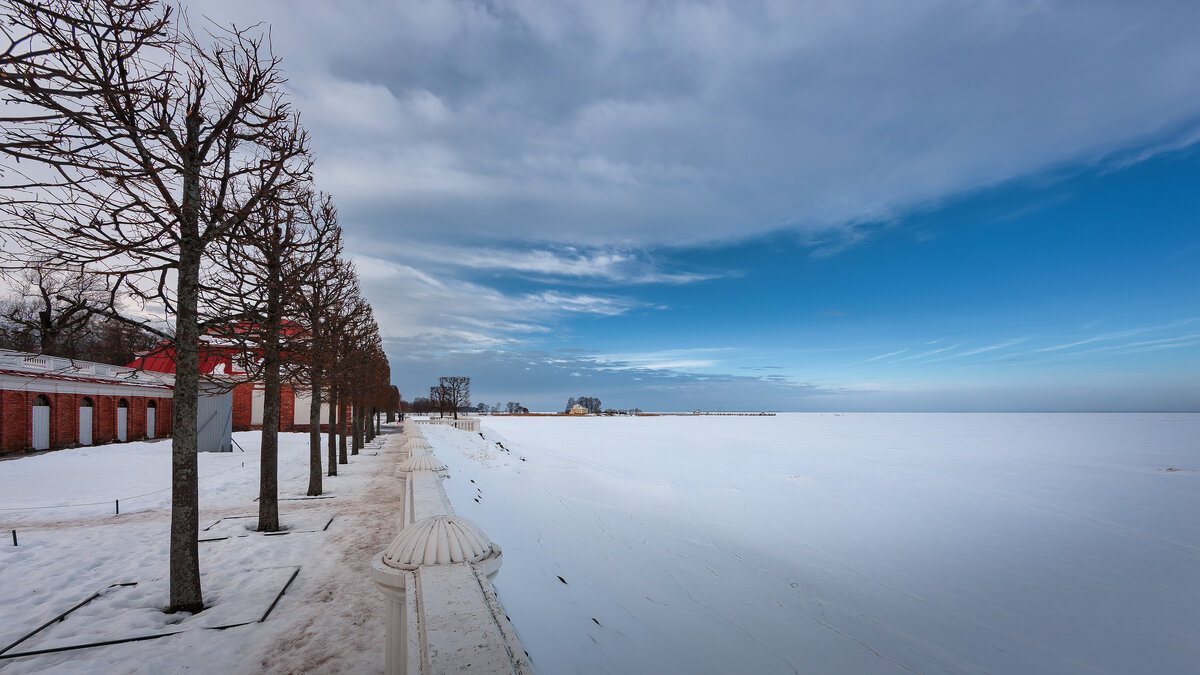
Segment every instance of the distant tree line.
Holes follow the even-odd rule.
[[[564,412],[570,412],[575,405],[579,405],[586,409],[588,413],[600,413],[602,409],[602,404],[600,398],[585,396],[577,398],[569,398]]]
[[[54,270],[35,262],[28,267],[3,276],[6,293],[0,297],[0,348],[79,360],[118,365],[128,365],[138,354],[155,347],[158,337],[137,325],[98,315],[91,310],[103,302],[104,294],[99,277],[80,270]]]

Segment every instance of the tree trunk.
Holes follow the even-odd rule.
[[[198,115],[188,115],[187,132],[191,150],[186,150],[183,203],[180,224],[180,250],[177,286],[176,329],[176,374],[173,393],[172,470],[172,499],[169,559],[169,611],[200,612],[203,608],[198,549],[199,518],[198,507],[197,442],[199,379],[199,336],[198,315],[199,273],[203,244],[199,237],[199,218],[196,209],[201,199],[198,165],[194,150],[197,142],[200,120]]]
[[[348,455],[347,440],[345,395],[343,393],[339,398],[338,402],[339,412],[338,430],[339,440],[339,463],[344,464],[348,464]]]
[[[351,436],[352,434],[351,442],[352,450],[351,454],[357,455],[362,447],[362,418],[361,405],[354,401],[351,405]]]
[[[337,457],[337,433],[339,417],[337,403],[339,394],[336,382],[331,382],[328,405],[329,411],[329,418],[327,434],[328,440],[328,476],[337,476],[338,455]]]
[[[268,345],[264,355],[264,365],[266,369],[264,381],[265,390],[264,394],[263,423],[261,432],[259,513],[258,532],[275,532],[279,530],[278,502],[278,433],[280,413],[280,378],[278,356],[278,344],[274,348],[275,353],[273,365],[271,354],[272,348]]]
[[[320,422],[321,400],[321,369],[314,363],[312,367],[311,382],[311,397],[309,415],[310,461],[309,483],[307,492],[307,496],[318,496],[322,494],[321,439]],[[315,345],[314,345],[314,354],[318,353]]]
[[[265,338],[263,348],[263,385],[266,389],[263,396],[263,442],[260,451],[258,490],[258,532],[280,532],[280,325],[283,320],[283,304],[280,298],[280,245],[281,237],[280,228],[274,226],[271,230],[271,255],[268,264],[268,286],[266,290],[266,313]]]

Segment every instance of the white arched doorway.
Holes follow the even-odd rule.
[[[82,445],[91,445],[93,441],[92,427],[93,425],[93,412],[94,404],[90,398],[85,397],[80,400],[78,416],[78,442]]]
[[[47,396],[37,395],[32,407],[32,446],[34,450],[46,450],[50,448],[50,402]]]
[[[123,398],[118,401],[116,429],[117,440],[123,442],[128,440],[128,415],[129,405],[126,399]]]
[[[156,403],[153,399],[147,402],[146,415],[146,437],[153,440],[156,436]]]

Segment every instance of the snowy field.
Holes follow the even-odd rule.
[[[280,434],[280,514],[287,536],[255,534],[259,472],[257,431],[233,435],[246,452],[199,454],[201,526],[199,549],[206,610],[198,615],[165,616],[170,493],[170,440],[116,444],[57,451],[0,462],[0,650],[100,590],[102,595],[14,649],[12,653],[166,633],[178,634],[151,640],[0,661],[0,673],[221,673],[382,672],[383,598],[368,578],[369,559],[398,534],[400,489],[393,472],[399,457],[399,436],[384,435],[325,481],[326,499],[304,499],[308,477],[308,434]],[[294,573],[294,578],[266,621],[258,622]],[[18,546],[10,540],[13,528],[18,532]]]
[[[505,550],[496,590],[540,673],[1200,673],[1200,415],[1190,414],[788,414],[775,417],[484,418],[483,436],[432,425],[423,430],[453,475],[445,484],[457,511],[475,522]]]

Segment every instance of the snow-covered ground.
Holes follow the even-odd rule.
[[[788,673],[1191,673],[1200,672],[1200,417],[1192,414],[844,414],[788,414],[775,417],[484,418],[483,437],[446,427],[423,427],[436,453],[452,470],[446,487],[456,508],[504,548],[505,561],[494,585],[539,673],[603,672]]]
[[[109,445],[58,451],[0,462],[0,649],[96,592],[104,594],[9,653],[179,631],[177,635],[152,640],[0,661],[3,673],[138,673],[381,672],[383,664],[383,598],[368,578],[369,559],[399,533],[399,481],[392,475],[401,445],[384,436],[325,481],[327,499],[303,499],[308,477],[308,434],[280,434],[280,513],[287,536],[267,536],[249,531],[256,519],[259,472],[257,432],[234,434],[246,452],[200,454],[200,465],[201,557],[205,600],[212,607],[197,615],[168,616],[157,610],[167,604],[166,572],[169,524],[170,440]],[[264,623],[257,622],[297,568],[296,577]],[[202,628],[247,623],[220,631]],[[16,528],[18,547],[10,538]],[[114,513],[119,498],[121,515]]]

